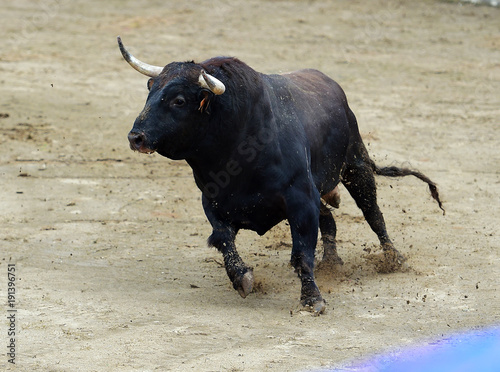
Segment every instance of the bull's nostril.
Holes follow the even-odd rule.
[[[145,141],[145,135],[142,133],[138,133],[130,132],[128,135],[128,140],[129,138],[130,145],[133,150],[139,150],[143,145]]]

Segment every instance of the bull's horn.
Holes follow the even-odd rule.
[[[158,66],[149,65],[139,60],[127,51],[122,43],[120,36],[118,36],[117,39],[119,47],[123,57],[134,69],[143,74],[150,77],[156,77],[162,72],[163,68]]]
[[[204,88],[208,89],[214,93],[216,95],[220,95],[224,93],[225,91],[225,86],[221,81],[214,77],[208,74],[203,70],[202,69],[199,78],[199,84]]]

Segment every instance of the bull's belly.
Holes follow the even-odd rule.
[[[244,229],[251,230],[256,232],[260,235],[264,235],[268,231],[286,218],[284,216],[274,215],[263,215],[257,216],[256,214],[252,214],[240,219],[233,221],[233,225],[238,229]]]
[[[252,196],[238,197],[236,196],[226,199],[225,203],[219,204],[218,213],[221,218],[237,229],[245,229],[255,231],[260,235],[264,234],[280,222],[286,219],[284,199],[281,196],[265,197],[259,194]]]

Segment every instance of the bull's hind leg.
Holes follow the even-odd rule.
[[[391,272],[396,271],[402,268],[405,259],[394,247],[388,235],[384,219],[376,200],[376,186],[373,171],[368,160],[363,160],[369,158],[363,147],[362,155],[355,158],[353,162],[346,165],[342,175],[342,182],[351,195],[354,199],[357,205],[362,211],[365,218],[371,228],[377,235],[384,253],[384,262],[380,262],[376,268],[381,272]]]
[[[319,267],[331,267],[337,265],[343,265],[343,261],[338,255],[336,245],[336,225],[335,221],[331,212],[327,206],[323,204],[321,204],[320,214],[319,219],[319,225],[321,233],[321,237],[324,251],[322,260]]]

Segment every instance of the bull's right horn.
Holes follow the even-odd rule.
[[[199,78],[199,82],[200,86],[201,86],[208,89],[214,93],[216,95],[220,95],[224,93],[225,91],[225,85],[218,79],[208,74],[203,70],[202,69]]]
[[[118,36],[117,39],[119,47],[123,57],[134,69],[143,74],[150,77],[156,77],[162,72],[163,68],[159,66],[155,66],[147,64],[139,60],[128,52],[124,46],[121,40],[120,36]]]

